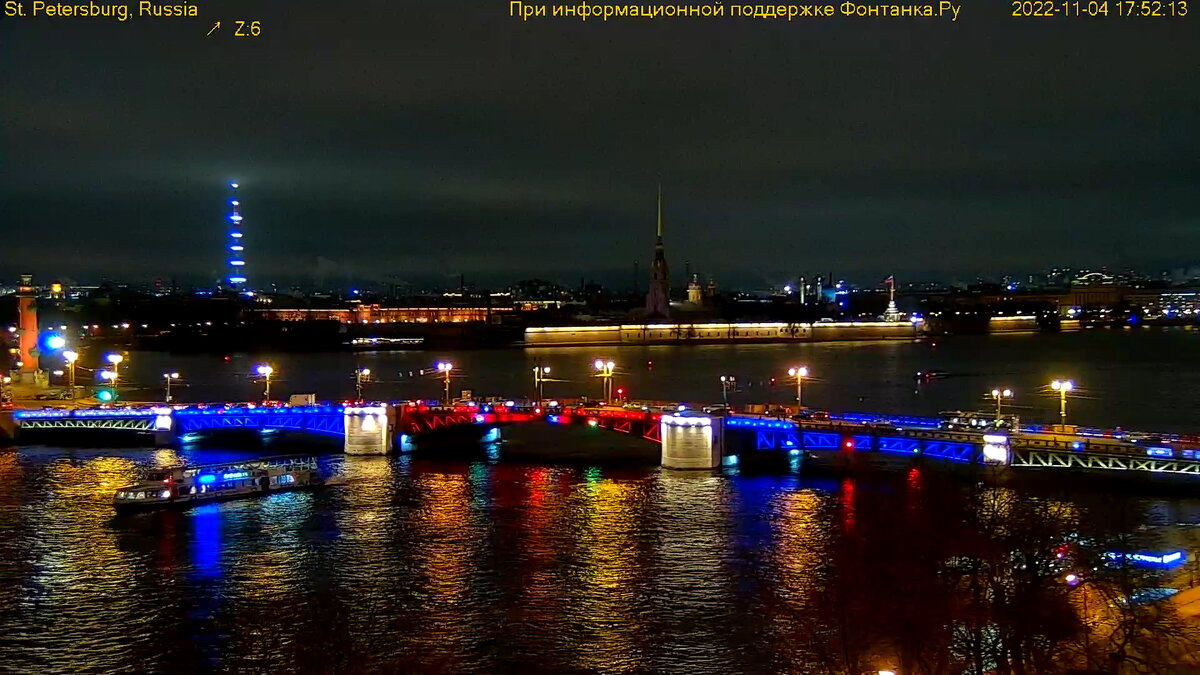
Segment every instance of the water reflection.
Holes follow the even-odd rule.
[[[642,486],[635,481],[608,479],[590,483],[585,491],[580,536],[573,544],[579,552],[582,569],[574,595],[574,604],[578,607],[580,630],[577,668],[629,672],[643,662],[640,647],[643,642],[637,634],[642,627],[635,619],[642,582],[639,565],[647,563],[640,555],[637,537],[639,504],[645,497]]]
[[[482,672],[529,668],[581,672],[863,672],[895,667],[903,672],[982,672],[994,667],[1053,673],[1039,664],[1096,665],[1111,656],[1082,636],[1112,633],[1136,620],[1175,637],[1183,633],[1135,608],[1113,609],[1113,593],[1157,580],[1134,574],[1106,575],[1088,551],[1154,549],[1164,540],[1184,541],[1176,522],[1197,523],[1200,502],[1177,499],[1144,500],[1108,493],[959,480],[920,467],[895,475],[867,475],[824,482],[789,473],[766,475],[527,465],[495,460],[445,461],[408,457],[330,457],[325,464],[342,482],[324,489],[113,519],[111,491],[135,478],[137,467],[208,461],[221,451],[70,451],[31,449],[0,456],[0,645],[13,672],[54,672],[171,670],[361,672]],[[1091,575],[1080,591],[1061,582],[1068,564]],[[1066,540],[1075,546],[1067,562],[1053,554]],[[1158,648],[1139,644],[1143,656]]]

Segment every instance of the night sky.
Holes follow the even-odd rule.
[[[359,281],[457,284],[457,274],[485,284],[536,276],[574,284],[583,276],[629,288],[636,259],[645,277],[652,254],[656,183],[664,185],[667,252],[676,281],[685,265],[726,285],[776,283],[796,274],[828,273],[870,284],[895,271],[900,281],[1034,271],[1045,266],[1184,267],[1199,263],[1200,1],[1186,19],[1013,19],[1008,2],[967,0],[957,23],[933,19],[675,19],[610,21],[512,18],[506,0],[250,1],[200,3],[201,18],[185,20],[0,20],[0,274],[139,282],[158,277],[200,284],[222,273],[224,183],[241,181],[250,284]],[[219,18],[227,28],[237,18],[262,20],[263,37],[241,40],[203,33]]]

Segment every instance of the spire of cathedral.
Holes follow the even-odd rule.
[[[665,247],[663,239],[662,200],[661,183],[658,188],[657,211],[657,227],[655,245],[655,252],[651,267],[652,274],[646,302],[646,318],[667,318],[669,313],[669,291],[668,268],[665,256]]]
[[[663,246],[663,232],[662,209],[662,194],[661,183],[658,187],[657,210],[657,228],[656,247],[661,249]]]

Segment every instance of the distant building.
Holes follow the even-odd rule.
[[[1103,271],[1085,271],[1072,279],[1071,284],[1074,286],[1107,286],[1114,285],[1116,281],[1114,276]]]
[[[357,304],[351,307],[317,308],[277,308],[254,310],[256,316],[264,320],[287,321],[334,321],[346,324],[435,323],[481,323],[497,321],[504,315],[513,313],[512,307],[386,307],[376,304]]]
[[[704,300],[703,296],[704,294],[703,289],[699,281],[699,274],[694,274],[688,284],[687,291],[687,302],[692,304],[699,305],[703,304]]]
[[[669,280],[668,267],[665,257],[665,249],[663,236],[662,197],[660,187],[658,195],[657,222],[657,230],[654,259],[651,265],[651,280],[646,298],[645,319],[666,319],[669,315]]]

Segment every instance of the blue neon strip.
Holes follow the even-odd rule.
[[[730,416],[726,418],[725,423],[727,427],[731,427],[757,429],[796,429],[798,425],[794,422],[753,418],[742,418]]]
[[[920,450],[920,442],[914,439],[910,439],[889,437],[880,437],[878,449],[883,452],[902,454],[918,454]]]
[[[928,427],[935,428],[939,427],[942,421],[938,418],[919,417],[913,416],[891,415],[849,412],[829,415],[831,419],[864,424],[883,419],[888,420],[897,426],[908,427]]]
[[[976,447],[970,444],[946,442],[928,442],[922,454],[939,459],[967,463],[975,461]]]
[[[1187,561],[1187,555],[1185,551],[1180,550],[1164,553],[1153,553],[1139,552],[1135,553],[1107,552],[1104,557],[1115,563],[1125,561],[1136,566],[1168,569],[1180,566]]]
[[[201,409],[197,408],[186,408],[173,411],[175,415],[186,416],[208,416],[251,415],[290,415],[294,414],[307,415],[317,415],[344,414],[345,410],[344,406],[298,406],[294,407],[258,407],[252,408],[246,407],[212,408]]]
[[[840,447],[841,435],[834,433],[811,432],[806,431],[802,433],[802,443],[805,448],[828,449],[836,449]]]
[[[50,419],[73,418],[113,418],[146,417],[158,415],[154,410],[144,409],[99,409],[97,410],[73,410],[15,411],[14,416],[18,419]]]

